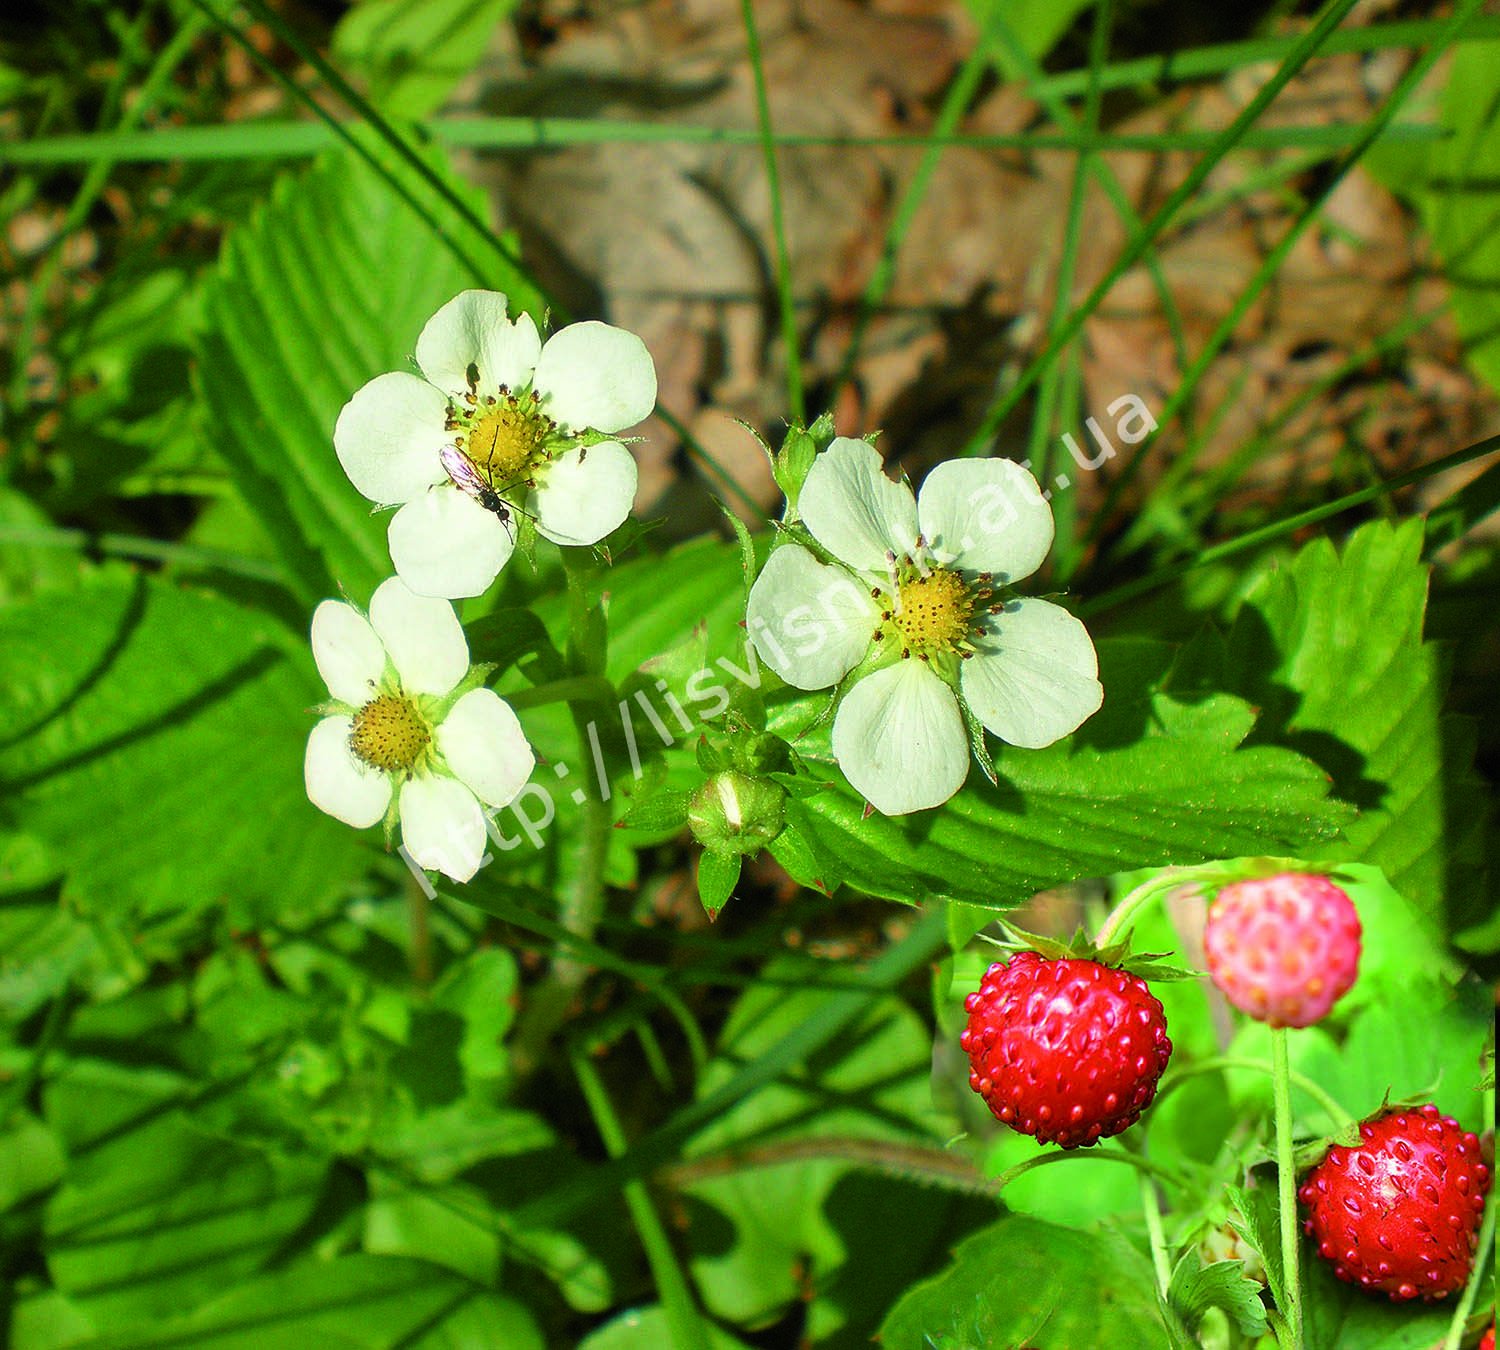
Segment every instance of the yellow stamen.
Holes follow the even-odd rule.
[[[901,633],[906,647],[916,654],[930,654],[958,651],[973,623],[975,603],[969,587],[958,573],[940,566],[923,575],[915,575],[900,582],[894,620]]]
[[[350,745],[356,756],[370,766],[389,773],[409,773],[431,741],[431,731],[425,719],[410,700],[400,694],[383,694],[362,707],[354,717]]]

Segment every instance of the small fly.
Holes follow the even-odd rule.
[[[510,533],[512,518],[511,509],[476,465],[463,451],[454,446],[443,446],[439,453],[440,460],[450,479],[457,488],[478,502],[480,506],[496,515]]]

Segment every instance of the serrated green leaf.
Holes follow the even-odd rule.
[[[444,235],[467,257],[483,259],[486,285],[509,293],[513,306],[535,307],[535,292],[524,278],[506,269],[490,245],[377,139],[369,147],[386,170],[382,175],[350,150],[330,153],[309,169],[280,177],[269,201],[227,240],[207,296],[196,370],[212,442],[233,473],[244,497],[281,548],[284,564],[303,601],[309,604],[343,586],[361,603],[391,570],[385,537],[388,521],[348,482],[333,451],[332,432],[341,407],[365,381],[388,370],[410,369],[408,359],[425,320],[458,291],[479,283],[474,270],[445,245]],[[481,219],[485,213],[483,195],[456,182],[436,150],[428,160]],[[391,182],[418,196],[430,223],[398,195]]]
[[[228,902],[242,915],[282,906],[287,896],[316,897],[334,892],[361,869],[364,846],[358,835],[312,808],[302,783],[302,757],[312,720],[306,711],[322,692],[309,662],[270,621],[223,600],[143,578],[116,578],[0,611],[0,676],[8,694],[0,704],[0,781],[6,814],[47,844],[67,873],[66,894],[105,913],[191,911]]]
[[[942,1275],[914,1287],[901,1298],[881,1325],[880,1342],[888,1350],[969,1350],[981,1346],[1028,1346],[1040,1350],[1069,1350],[1106,1345],[1112,1350],[1162,1350],[1167,1331],[1157,1305],[1153,1274],[1146,1258],[1121,1237],[1083,1233],[1015,1214],[967,1239],[955,1252],[952,1264]]]
[[[1346,827],[1344,840],[1317,850],[1325,860],[1359,862],[1379,866],[1393,885],[1439,925],[1446,913],[1466,913],[1479,862],[1483,799],[1472,780],[1472,739],[1464,724],[1442,715],[1446,679],[1438,649],[1422,640],[1428,569],[1421,563],[1422,522],[1414,519],[1394,528],[1381,521],[1362,526],[1339,554],[1327,540],[1315,540],[1265,580],[1243,605],[1229,639],[1231,685],[1263,710],[1256,736],[1300,748],[1334,775],[1337,794],[1360,805],[1360,815]]]

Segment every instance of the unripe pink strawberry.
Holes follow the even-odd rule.
[[[1238,1009],[1274,1027],[1305,1027],[1322,1019],[1356,980],[1362,932],[1358,914],[1348,895],[1325,877],[1297,872],[1235,882],[1222,888],[1210,908],[1204,936],[1208,967],[1215,984]]]
[[[1080,958],[1047,959],[1033,951],[1021,951],[1008,962],[990,965],[979,990],[967,996],[968,1023],[959,1041],[971,1060],[970,1084],[998,1119],[1020,1132],[1069,1148],[1091,1145],[1132,1125],[1152,1099],[1172,1051],[1162,1006],[1141,978],[1124,970]]]
[[[1476,1137],[1430,1103],[1414,1110],[1394,1111],[1360,1125],[1360,1143],[1351,1147],[1333,1145],[1297,1192],[1308,1213],[1304,1230],[1318,1241],[1319,1254],[1332,1263],[1337,1277],[1398,1301],[1443,1298],[1463,1288],[1469,1276],[1491,1178]]]

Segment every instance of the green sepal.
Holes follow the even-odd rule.
[[[748,606],[750,591],[757,574],[757,566],[754,542],[744,522],[723,500],[716,497],[714,500],[733,530],[740,549],[743,586],[746,604]]]
[[[651,833],[674,832],[686,827],[688,820],[688,804],[691,794],[682,790],[664,790],[649,793],[632,802],[618,823],[619,827],[640,830]]]
[[[999,781],[985,738],[985,729],[960,692],[956,691],[958,698],[958,702],[969,737],[972,755],[985,777],[992,786],[998,786]]]
[[[452,708],[458,700],[468,693],[487,684],[490,677],[497,667],[495,663],[481,662],[470,666],[469,670],[456,686],[446,694],[439,697],[429,697],[427,708],[435,722],[440,722]]]
[[[516,531],[515,547],[525,560],[534,576],[537,571],[536,557],[538,536],[535,517],[530,513],[519,509],[511,515]]]
[[[353,716],[359,711],[358,707],[336,699],[330,698],[310,707],[309,711],[320,717],[324,717],[336,715]]]
[[[831,888],[824,876],[826,869],[820,856],[807,836],[794,824],[788,823],[768,847],[768,851],[795,881],[825,895],[831,895]]]
[[[773,477],[787,499],[787,518],[795,516],[802,486],[817,456],[817,446],[814,439],[805,428],[790,428],[780,450],[774,456],[772,461]]]
[[[1235,859],[1194,868],[1194,882],[1202,887],[1209,900],[1223,887],[1249,880],[1259,880],[1286,873],[1323,877],[1342,886],[1358,885],[1358,878],[1342,870],[1339,863],[1322,861],[1263,856]]]
[[[730,749],[705,734],[699,737],[696,754],[698,766],[705,774],[711,775],[734,767],[734,760]]]
[[[706,913],[711,921],[715,920],[731,896],[740,876],[742,863],[742,855],[705,849],[700,856],[697,877],[700,900]]]
[[[1143,979],[1168,982],[1177,980],[1198,978],[1201,973],[1162,963],[1162,959],[1171,953],[1130,953],[1128,936],[1101,948],[1080,927],[1072,938],[1067,942],[1022,930],[1003,920],[996,920],[1005,935],[1004,939],[984,938],[987,942],[1011,952],[1034,951],[1046,959],[1075,959],[1090,960],[1107,967],[1119,969]]]

